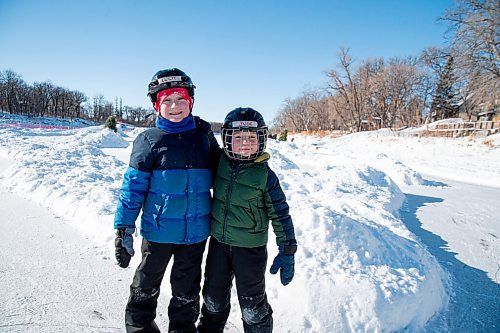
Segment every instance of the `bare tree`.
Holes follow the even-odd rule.
[[[60,112],[60,108],[62,101],[64,93],[64,89],[60,87],[55,87],[52,91],[51,105],[49,109],[50,111],[49,115],[54,117],[58,117],[62,115]]]
[[[104,96],[101,94],[99,94],[93,97],[93,115],[92,119],[95,121],[103,121],[104,117],[104,106],[106,102]]]
[[[306,105],[306,112],[312,120],[309,124],[309,129],[305,130],[327,130],[331,129],[331,122],[329,109],[328,104],[324,95],[318,90],[310,89],[303,92],[302,97],[305,101]]]
[[[443,19],[451,23],[451,30],[454,34],[451,46],[457,67],[461,70],[467,83],[467,89],[470,93],[469,98],[471,103],[478,105],[482,104],[484,108],[491,109],[497,107],[500,91],[500,57],[499,53],[500,17],[500,2],[496,0],[458,0],[458,4],[444,15]]]
[[[301,95],[294,99],[290,98],[285,99],[280,109],[272,122],[274,127],[279,131],[285,128],[293,132],[306,131],[310,131],[330,129],[328,104],[326,100],[319,90],[308,89],[302,92]]]
[[[366,120],[368,128],[387,127],[415,126],[420,124],[422,120],[421,114],[424,108],[424,98],[422,95],[422,87],[425,77],[419,70],[418,65],[418,59],[411,57],[399,57],[390,59],[387,62],[382,59],[370,59],[363,62],[360,68],[363,72],[371,73],[367,76],[369,93],[366,99],[367,109]]]
[[[38,115],[42,117],[45,115],[48,110],[52,98],[52,94],[55,87],[52,83],[48,82],[35,82],[33,85],[34,94],[35,98],[35,105]]]
[[[421,121],[421,116],[423,109],[423,102],[419,93],[422,77],[418,70],[417,63],[417,59],[412,57],[404,58],[393,58],[389,60],[389,64],[386,69],[389,84],[393,98],[393,114],[392,116],[394,121],[393,125],[400,126],[413,126],[420,125]]]
[[[81,116],[82,106],[81,108],[82,103],[83,103],[87,101],[87,96],[83,93],[79,91],[71,91],[70,94],[70,104],[73,109],[73,114],[71,115],[75,118],[80,118]]]
[[[2,103],[10,114],[15,114],[19,107],[19,93],[24,83],[20,75],[11,70],[6,70],[0,73],[0,80],[2,83]]]
[[[366,115],[366,102],[369,91],[369,82],[370,72],[365,68],[357,72],[354,71],[353,66],[354,61],[349,54],[349,49],[342,48],[339,53],[339,71],[333,69],[326,74],[331,80],[328,84],[328,89],[330,93],[339,96],[343,103],[337,103],[335,110],[347,123],[345,124],[353,131],[361,131],[363,119]]]
[[[282,106],[281,106],[272,122],[273,124],[273,129],[279,130],[286,128],[292,131],[297,131],[296,125],[294,121],[294,117],[293,116],[296,111],[296,104],[294,99],[290,98],[286,98],[283,102]]]
[[[330,129],[335,130],[342,130],[347,131],[351,130],[350,122],[348,120],[345,116],[345,112],[341,111],[346,109],[344,99],[337,95],[330,95],[325,98],[325,102],[328,112],[329,125]]]
[[[33,116],[34,110],[34,97],[33,90],[23,81],[16,87],[16,100],[17,98],[16,105],[16,113],[27,116]]]
[[[385,61],[381,58],[376,59],[369,59],[363,62],[361,66],[364,70],[369,72],[372,74],[369,78],[369,98],[366,98],[367,110],[366,120],[370,128],[375,126],[375,119],[378,119],[380,123],[380,127],[390,126],[392,122],[391,112],[392,112],[393,97],[390,82],[390,72],[385,69]]]

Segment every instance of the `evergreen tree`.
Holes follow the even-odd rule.
[[[117,125],[116,118],[113,116],[109,116],[106,121],[104,127],[113,130],[115,132],[117,132]]]
[[[457,80],[453,70],[453,56],[450,55],[445,66],[444,67],[439,79],[433,99],[431,107],[431,111],[435,118],[435,120],[449,118],[458,117],[457,95],[458,96],[455,86]]]
[[[286,127],[279,135],[279,136],[278,140],[281,141],[287,141],[287,138],[288,130]]]

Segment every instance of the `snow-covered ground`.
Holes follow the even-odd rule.
[[[479,140],[402,137],[388,131],[355,134],[337,139],[293,135],[293,142],[269,141],[270,165],[278,174],[290,206],[300,248],[296,256],[296,276],[290,285],[283,287],[276,276],[266,275],[268,296],[275,313],[275,332],[498,332],[500,328],[499,242],[500,228],[500,140],[498,136]],[[97,126],[65,130],[56,119],[48,126],[35,126],[37,119],[21,120],[0,114],[0,205],[0,226],[5,233],[0,246],[0,332],[122,332],[124,308],[133,274],[141,258],[135,255],[128,270],[114,264],[112,223],[118,192],[130,153],[130,143],[141,129],[113,132]],[[166,278],[159,303],[157,323],[165,330],[168,324],[167,309],[170,290]],[[237,300],[234,293],[227,332],[243,332]],[[268,246],[271,260],[277,252],[272,240]],[[139,252],[139,237],[134,242]]]

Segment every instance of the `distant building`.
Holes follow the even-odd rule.
[[[370,117],[370,116],[365,119],[361,120],[361,130],[364,131],[368,131],[381,129],[381,123],[382,125],[381,117]]]
[[[500,116],[499,103],[495,103],[492,107],[487,107],[485,103],[480,104],[476,106],[471,103],[467,100],[459,106],[459,117],[467,121],[474,121],[472,122],[481,121],[500,121]]]

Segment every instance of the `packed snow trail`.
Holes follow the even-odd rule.
[[[99,244],[85,236],[69,222],[34,202],[20,197],[7,191],[1,181],[1,176],[11,161],[0,157],[0,229],[8,233],[0,243],[0,333],[111,333],[124,331],[124,311],[135,269],[139,262],[140,256],[134,257],[129,268],[123,270],[117,266],[113,257],[113,249],[106,245]],[[168,326],[167,309],[170,292],[166,278],[160,297],[156,322],[165,330]],[[226,324],[226,333],[242,333],[231,321]],[[140,244],[140,238],[136,238],[136,242]]]
[[[120,270],[113,266],[106,250],[85,238],[79,231],[45,208],[6,191],[4,187],[0,185],[0,229],[7,233],[0,243],[0,332],[35,332],[39,333],[104,332],[123,332],[123,307],[113,305],[127,299],[127,290],[123,286],[123,279],[129,280],[129,272]],[[0,158],[0,175],[5,170],[7,162]]]
[[[401,212],[402,218],[409,230],[419,238],[450,276],[449,286],[450,300],[449,306],[426,325],[425,332],[500,332],[500,258],[499,227],[492,218],[498,209],[498,199],[500,195],[500,189],[442,180],[448,186],[440,188],[407,187],[406,203]],[[480,261],[478,252],[490,258],[488,262]],[[464,203],[463,196],[472,199]],[[475,229],[475,233],[470,233],[471,226]],[[486,272],[495,272],[489,276]],[[458,253],[451,249],[458,249]]]

